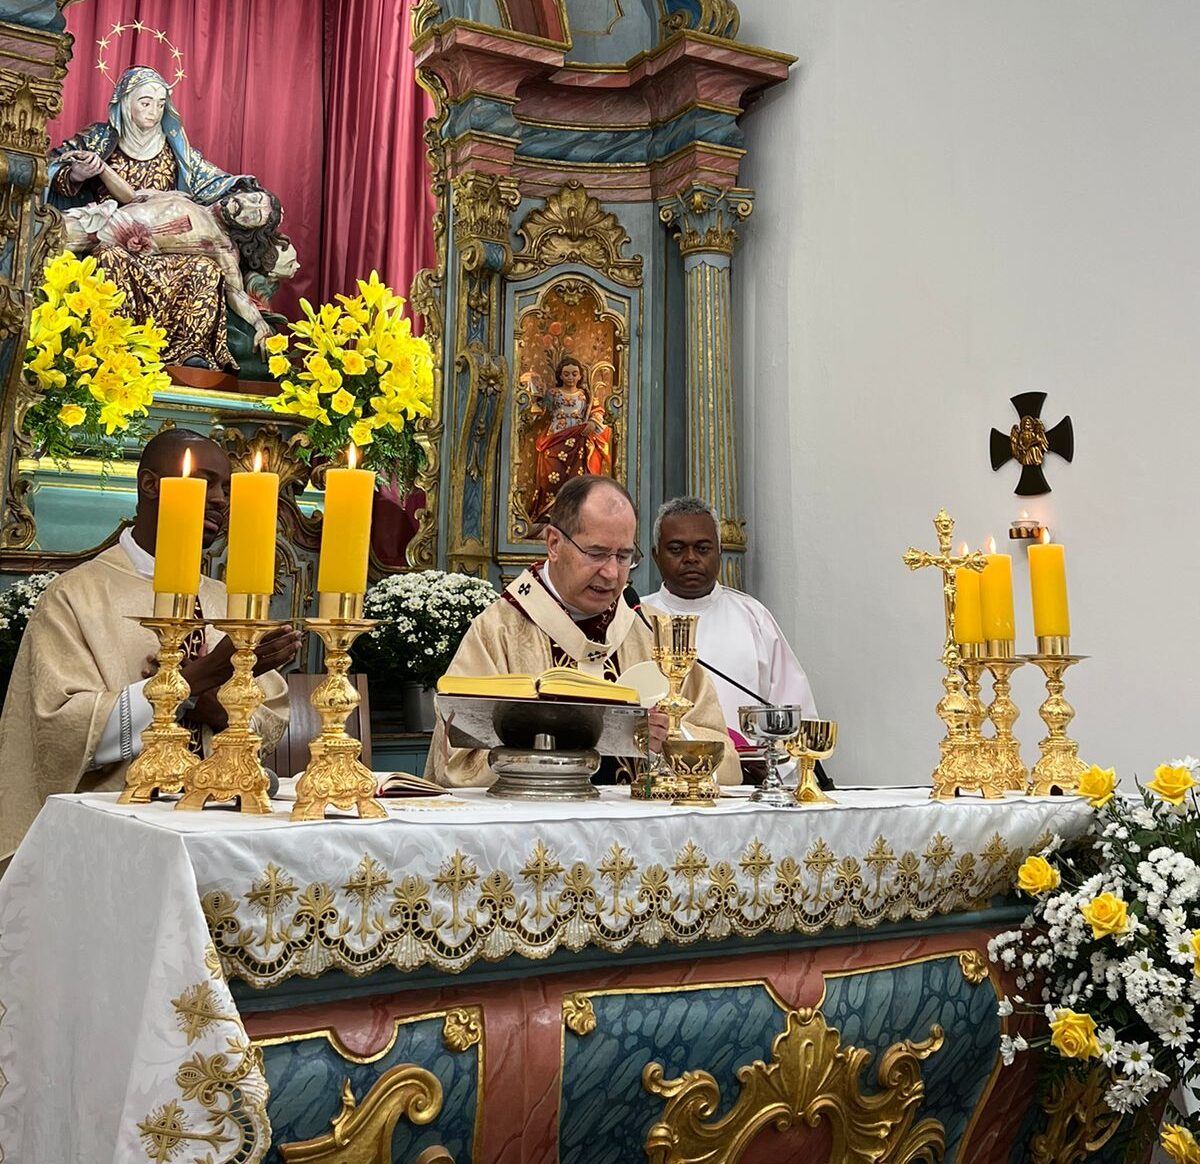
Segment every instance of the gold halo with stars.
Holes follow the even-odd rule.
[[[183,53],[168,38],[164,31],[150,27],[140,20],[136,20],[127,24],[115,23],[106,35],[97,40],[98,52],[96,67],[108,80],[112,80],[107,60],[105,55],[112,44],[128,31],[148,34],[168,51],[174,63],[174,78],[168,85],[168,91],[173,90],[186,75],[183,66]]]

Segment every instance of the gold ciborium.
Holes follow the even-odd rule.
[[[838,722],[825,720],[801,720],[797,734],[786,741],[784,746],[790,756],[797,762],[798,780],[793,793],[795,803],[799,805],[812,804],[833,804],[837,802],[821,789],[815,774],[816,761],[827,759],[835,750],[838,734]]]
[[[383,819],[388,813],[375,797],[376,783],[372,771],[360,762],[361,742],[346,734],[344,722],[360,703],[360,697],[347,675],[350,665],[349,648],[360,635],[377,625],[377,620],[363,619],[363,595],[321,594],[318,619],[306,619],[306,626],[321,638],[325,647],[326,677],[310,697],[322,723],[321,733],[310,743],[310,760],[296,787],[296,802],[290,817],[294,820],[323,820],[327,808],[356,809],[362,819]]]
[[[749,800],[775,807],[789,807],[795,804],[791,791],[784,786],[778,771],[780,744],[796,735],[803,720],[803,709],[797,705],[774,706],[768,705],[747,705],[739,708],[739,726],[742,734],[752,743],[763,746],[766,772],[762,785],[751,794]]]
[[[697,654],[697,626],[699,616],[652,614],[650,618],[654,636],[652,654],[653,660],[668,681],[669,693],[655,706],[669,716],[668,738],[677,739],[681,737],[680,723],[693,706],[693,702],[682,695],[681,688],[695,662]]]
[[[707,741],[675,739],[668,739],[664,742],[663,757],[679,784],[685,786],[686,790],[675,797],[672,803],[678,807],[704,808],[713,806],[719,796],[719,790],[713,775],[723,756],[726,745],[721,741]]]
[[[189,750],[190,732],[177,722],[176,715],[180,703],[189,696],[189,687],[180,670],[183,659],[182,643],[200,623],[194,616],[195,595],[160,594],[155,596],[155,616],[136,620],[157,635],[160,643],[156,671],[144,688],[144,694],[153,707],[152,723],[142,732],[142,750],[127,770],[125,786],[117,801],[122,804],[148,802],[156,792],[163,796],[182,792],[184,776],[201,761]]]

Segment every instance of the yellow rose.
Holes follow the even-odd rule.
[[[354,409],[356,402],[355,396],[344,389],[339,389],[332,397],[330,401],[330,406],[337,415],[347,415]]]
[[[291,369],[291,364],[286,356],[277,354],[271,356],[268,363],[268,367],[271,375],[277,377],[287,374]]]
[[[1194,960],[1194,974],[1200,977],[1200,930],[1193,931],[1190,941]]]
[[[1187,793],[1198,785],[1187,768],[1161,765],[1155,769],[1155,779],[1145,786],[1164,800],[1174,805],[1180,805]]]
[[[350,439],[357,447],[363,447],[373,442],[372,426],[367,420],[360,420],[350,427],[349,434]]]
[[[1101,808],[1113,798],[1117,782],[1115,769],[1102,769],[1094,765],[1081,776],[1078,788],[1079,794],[1088,798],[1093,808]]]
[[[1058,887],[1061,880],[1059,871],[1049,864],[1043,856],[1029,856],[1018,869],[1017,883],[1019,888],[1031,896],[1036,896]]]
[[[74,427],[80,424],[84,421],[86,414],[85,409],[77,404],[65,404],[58,412],[58,418],[62,423],[68,427]]]
[[[265,344],[266,350],[272,355],[279,355],[286,351],[288,344],[288,337],[284,334],[276,333],[271,335],[266,339]]]
[[[1129,922],[1126,903],[1111,893],[1105,892],[1080,908],[1082,915],[1092,928],[1094,939],[1126,932],[1129,926]]]
[[[1076,1059],[1087,1059],[1097,1056],[1100,1050],[1096,1034],[1096,1024],[1090,1015],[1077,1013],[1067,1008],[1060,1008],[1051,1022],[1051,1043],[1064,1057]]]
[[[1175,1164],[1200,1164],[1200,1146],[1190,1131],[1182,1126],[1167,1124],[1161,1129],[1161,1144],[1163,1149]]]
[[[357,351],[352,350],[344,352],[342,360],[343,368],[348,375],[356,376],[364,374],[367,369],[366,361],[362,354]]]

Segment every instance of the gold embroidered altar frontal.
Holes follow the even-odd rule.
[[[1012,885],[1017,864],[1057,833],[1070,835],[1085,828],[1091,814],[1083,801],[1010,799],[1000,805],[931,803],[923,789],[846,792],[837,810],[770,810],[733,797],[726,808],[702,813],[630,803],[627,790],[611,790],[598,804],[561,806],[496,803],[471,790],[468,811],[406,813],[393,803],[393,819],[371,829],[333,822],[315,838],[277,827],[241,834],[208,830],[187,837],[206,921],[225,974],[260,988],[333,970],[364,976],[389,966],[409,971],[426,965],[450,972],[513,955],[540,961],[559,949],[622,952],[634,945],[680,944],[772,933],[812,934],[982,908]],[[140,812],[154,820],[163,810],[147,805]]]

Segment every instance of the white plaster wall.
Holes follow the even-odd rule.
[[[1093,657],[1072,671],[1068,689],[1085,758],[1131,776],[1185,751],[1200,754],[1200,458],[1200,68],[1200,4],[1178,0],[741,0],[741,40],[797,54],[792,79],[766,95],[744,120],[750,152],[743,173],[759,197],[736,262],[744,423],[742,478],[751,533],[750,584],[776,613],[811,675],[820,708],[843,725],[835,773],[847,783],[924,782],[937,757],[941,601],[937,576],[908,574],[899,559],[907,545],[934,546],[931,517],[944,504],[974,547],[990,532],[1007,542],[1007,522],[1024,507],[1050,524],[1067,549],[1074,648]],[[991,472],[987,433],[1014,420],[1008,397],[1029,389],[1049,392],[1045,419],[1074,418],[1077,450],[1073,465],[1049,458],[1052,495],[1015,498],[1016,467]],[[1013,682],[1026,760],[1037,758],[1041,685],[1028,667]],[[1014,549],[1019,650],[1033,649],[1024,552]]]

